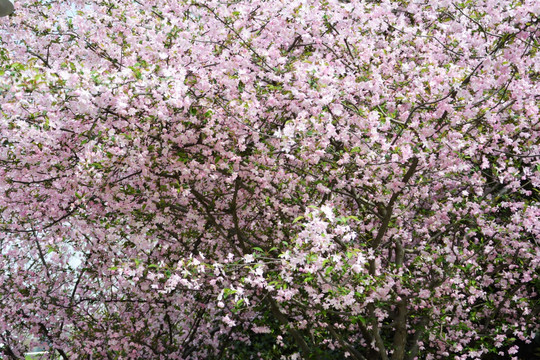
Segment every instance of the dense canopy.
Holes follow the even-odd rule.
[[[0,344],[5,358],[21,359],[37,342],[48,346],[49,356],[65,359],[263,359],[295,358],[332,359],[481,359],[486,353],[510,358],[538,332],[540,249],[540,3],[535,0],[400,1],[214,0],[117,0],[103,1],[16,0],[14,14],[0,20]]]

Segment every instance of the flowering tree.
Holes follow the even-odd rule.
[[[320,359],[477,359],[488,353],[516,356],[516,339],[527,342],[538,329],[540,249],[540,198],[539,41],[540,7],[535,0],[407,1],[249,1],[135,0],[95,1],[17,0],[16,13],[0,22],[0,340],[4,357],[20,360],[35,341],[48,343],[51,359],[230,359],[297,357]]]

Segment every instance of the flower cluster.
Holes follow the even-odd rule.
[[[346,358],[355,359],[478,359],[489,353],[514,358],[539,329],[538,302],[540,259],[540,61],[539,40],[540,8],[536,0],[409,1],[153,0],[82,1],[17,0],[15,13],[0,20],[0,352],[7,358],[21,358],[33,345],[47,343],[50,358],[77,359]]]

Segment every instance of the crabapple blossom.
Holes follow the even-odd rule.
[[[289,0],[198,1],[194,0],[16,0],[15,13],[0,20],[0,350],[7,359],[21,359],[33,346],[46,344],[50,359],[276,359],[280,358],[397,360],[430,359],[478,359],[491,355],[520,357],[520,345],[529,342],[539,330],[540,212],[540,48],[540,8],[536,0],[409,1]]]

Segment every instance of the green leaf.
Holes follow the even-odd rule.
[[[98,162],[95,162],[89,165],[91,166],[98,169],[102,169],[103,167],[103,165],[102,164]]]
[[[296,223],[301,220],[305,218],[302,216],[298,216],[298,217],[294,219],[293,224]]]

